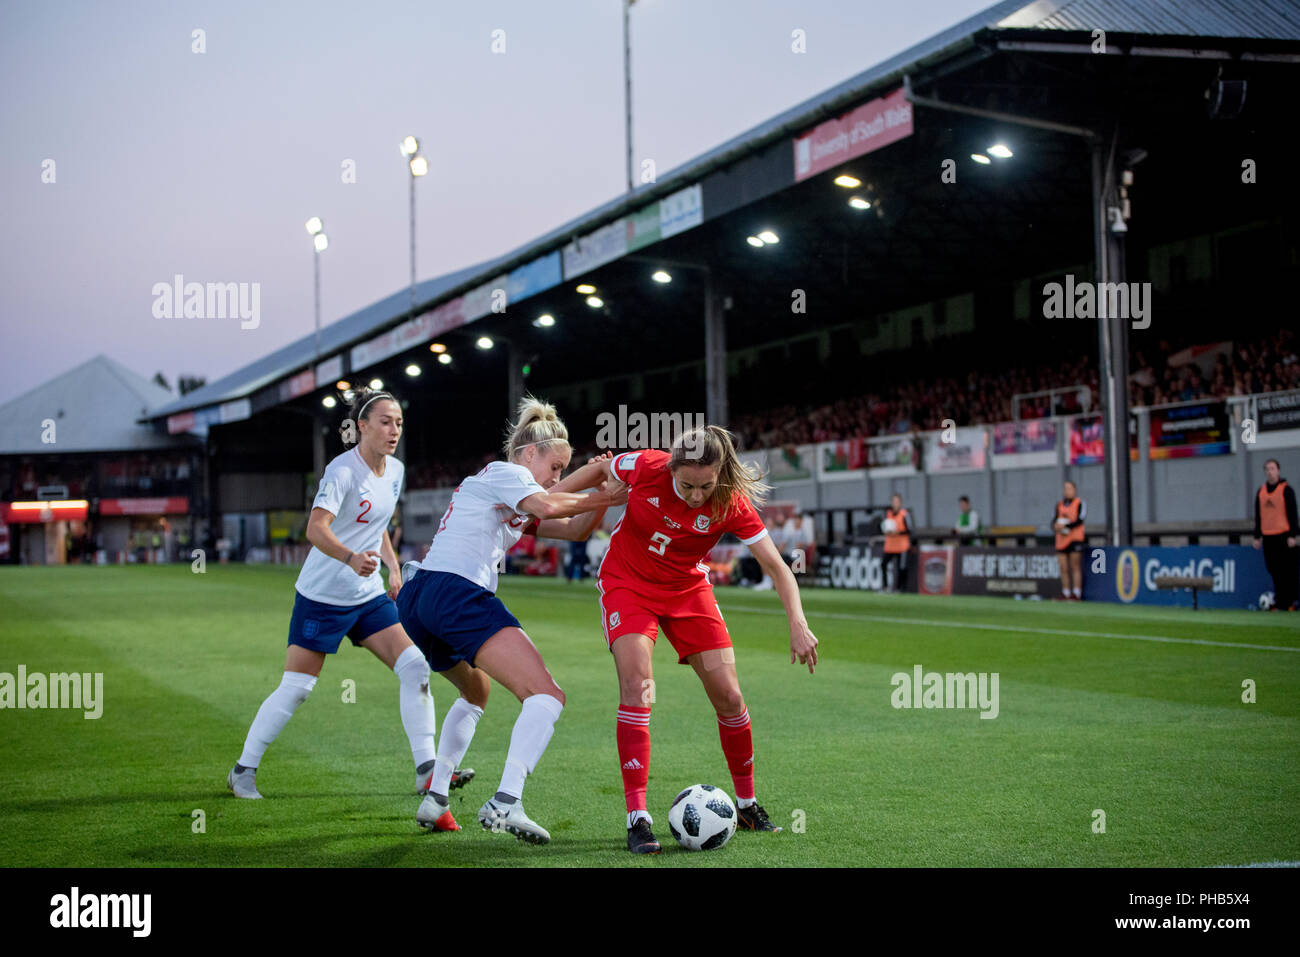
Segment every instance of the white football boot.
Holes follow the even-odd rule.
[[[483,829],[495,832],[507,832],[526,842],[536,844],[547,844],[550,840],[549,832],[528,817],[524,811],[520,801],[507,805],[498,803],[493,799],[489,799],[479,810],[478,819]]]
[[[261,799],[262,795],[258,791],[255,784],[256,768],[250,768],[237,775],[233,766],[227,778],[228,787],[238,798],[253,799]]]
[[[429,830],[444,831],[456,831],[461,829],[455,820],[447,804],[440,803],[432,794],[426,794],[417,812],[417,824],[421,827]]]
[[[473,780],[476,773],[473,768],[464,768],[453,771],[448,790],[455,790],[465,786]],[[427,794],[433,774],[433,770],[425,774],[416,773],[416,792],[421,795]]]

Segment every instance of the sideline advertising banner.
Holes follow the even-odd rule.
[[[1192,596],[1188,590],[1161,590],[1156,587],[1155,578],[1167,575],[1210,577],[1215,582],[1211,591],[1199,590],[1197,596],[1198,607],[1226,609],[1259,608],[1261,596],[1273,593],[1273,584],[1265,566],[1262,552],[1246,546],[1159,546],[1113,547],[1093,547],[1084,552],[1084,594],[1086,600],[1139,604],[1192,607]]]
[[[1165,409],[1153,409],[1150,413],[1150,443],[1149,456],[1151,460],[1225,454],[1231,453],[1229,430],[1230,424],[1226,403],[1220,401]]]
[[[1042,599],[1054,599],[1062,594],[1058,561],[1054,549],[1046,547],[972,547],[957,547],[953,579],[952,593],[960,595],[1001,595]]]

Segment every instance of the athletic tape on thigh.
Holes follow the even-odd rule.
[[[718,649],[712,649],[701,652],[701,660],[706,671],[711,671],[725,664],[734,664],[735,660],[734,648],[729,647]]]

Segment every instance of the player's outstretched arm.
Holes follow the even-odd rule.
[[[748,546],[753,556],[773,582],[776,591],[786,611],[790,629],[791,663],[798,661],[807,665],[810,674],[814,673],[818,658],[817,648],[819,643],[809,628],[803,610],[797,581],[777,550],[769,534]]]
[[[530,514],[542,521],[568,518],[595,509],[607,508],[618,503],[615,492],[600,490],[583,494],[557,492],[553,490],[549,492],[539,492],[528,496],[519,502],[516,507],[517,511]]]
[[[604,453],[603,455],[593,458],[585,465],[576,470],[563,479],[550,489],[551,493],[571,493],[599,487],[605,480],[611,478],[607,464],[613,453]]]

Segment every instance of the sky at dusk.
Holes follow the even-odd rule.
[[[621,0],[494,0],[361,3],[5,0],[0,18],[0,403],[102,352],[144,375],[219,377],[313,330],[312,245],[303,223],[321,216],[331,245],[322,256],[322,323],[327,324],[404,288],[409,278],[408,178],[397,144],[408,132],[420,137],[432,172],[417,183],[417,279],[424,280],[498,256],[622,194],[625,189]],[[990,5],[993,0],[915,0],[907,4],[842,0],[639,0],[632,9],[634,157],[654,159],[659,175]],[[245,330],[238,319],[157,319],[152,288],[178,274],[188,282],[259,282],[261,324]],[[791,52],[791,33],[805,30],[807,53]],[[343,182],[343,163],[354,161],[355,183]],[[202,30],[203,52],[195,52],[194,30]]]

